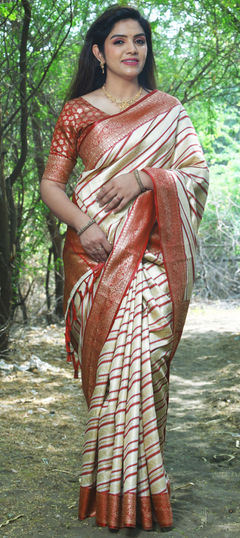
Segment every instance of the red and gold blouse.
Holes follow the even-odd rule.
[[[66,184],[71,173],[76,163],[78,155],[84,162],[84,158],[81,154],[80,147],[81,143],[87,134],[89,129],[97,121],[106,118],[107,114],[90,104],[84,98],[80,97],[75,99],[68,101],[64,106],[57,121],[52,139],[49,157],[43,177],[45,179]]]

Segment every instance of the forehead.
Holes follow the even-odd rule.
[[[125,35],[134,35],[144,33],[144,31],[142,27],[139,23],[139,22],[133,19],[124,19],[119,21],[113,26],[113,27],[111,31],[108,36],[108,38],[111,38],[111,36],[116,34]]]

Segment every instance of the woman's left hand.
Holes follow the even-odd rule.
[[[114,210],[113,212],[116,213],[120,211],[133,199],[140,194],[139,186],[133,172],[130,173],[122,174],[113,178],[105,185],[101,188],[97,196],[97,200],[99,203],[100,207],[104,207],[104,210],[107,212]],[[150,177],[144,172],[140,172],[142,181],[147,189],[152,187],[145,184],[144,177],[147,176],[147,183],[151,182],[152,184]]]

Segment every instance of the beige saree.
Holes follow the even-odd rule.
[[[194,280],[194,263],[197,230],[202,216],[208,188],[208,172],[201,148],[190,120],[178,100],[155,89],[125,111],[110,117],[81,98],[70,101],[65,105],[57,124],[51,148],[51,153],[44,177],[59,181],[66,181],[78,154],[86,166],[75,188],[74,201],[85,213],[94,218],[114,247],[105,265],[98,264],[86,255],[74,230],[68,229],[64,250],[65,283],[66,340],[69,357],[73,362],[76,376],[80,364],[84,392],[89,409],[83,452],[79,509],[79,519],[96,514],[96,524],[112,528],[133,527],[139,522],[144,529],[152,529],[153,517],[162,528],[172,526],[169,482],[163,466],[163,450],[168,402],[169,368],[182,332]],[[154,189],[141,194],[119,213],[105,213],[96,200],[97,191],[114,176],[135,170],[144,170],[152,178]]]

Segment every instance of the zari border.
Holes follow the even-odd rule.
[[[155,519],[162,528],[167,528],[171,527],[173,522],[172,513],[169,496],[167,492],[156,494],[149,496],[139,496],[134,493],[127,492],[122,495],[118,495],[107,492],[96,492],[96,486],[92,487],[80,487],[79,510],[78,516],[81,521],[86,518],[96,516],[96,525],[104,527],[108,527],[111,529],[117,529],[127,527],[134,528],[138,523],[145,530],[152,530],[153,526],[153,514]]]

